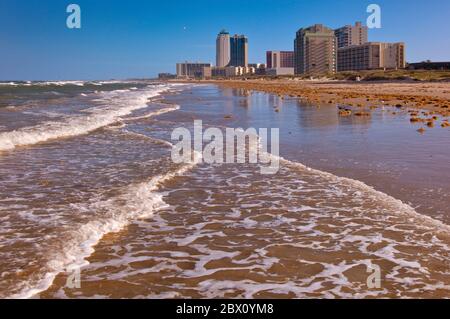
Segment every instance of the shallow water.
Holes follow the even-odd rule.
[[[296,99],[280,99],[271,95],[206,86],[157,86],[146,83],[106,84],[105,92],[80,93],[80,84],[70,90],[63,84],[65,99],[50,103],[46,97],[31,102],[35,105],[0,109],[0,139],[5,150],[0,154],[1,192],[0,293],[3,297],[80,298],[279,297],[351,297],[450,297],[450,261],[448,160],[448,131],[437,127],[420,136],[405,114],[392,115],[392,110],[377,110],[368,118],[339,118],[334,107],[308,105]],[[281,168],[277,175],[261,175],[258,164],[173,164],[170,158],[172,129],[182,126],[191,129],[194,119],[202,119],[205,126],[230,127],[280,127]],[[375,265],[381,268],[381,288],[367,287],[368,269]],[[67,279],[80,266],[81,288],[68,288]],[[156,93],[163,93],[166,100],[145,104],[149,97],[157,98]],[[74,130],[73,123],[83,129]],[[11,134],[15,124],[18,131]]]

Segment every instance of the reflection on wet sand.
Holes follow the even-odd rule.
[[[369,116],[340,116],[337,106],[307,104],[301,99],[204,85],[173,88],[164,100],[153,99],[149,105],[136,103],[155,91],[145,83],[111,86],[112,93],[96,93],[90,85],[69,89],[63,85],[62,106],[32,100],[38,107],[19,105],[12,110],[0,109],[0,134],[16,129],[37,132],[46,128],[46,121],[62,125],[66,119],[94,114],[96,118],[111,110],[116,116],[95,130],[24,146],[0,154],[0,184],[7,191],[0,194],[0,248],[1,296],[19,295],[46,298],[174,298],[187,297],[277,298],[322,297],[328,298],[381,297],[450,297],[449,179],[448,160],[450,153],[447,131],[441,127],[420,136],[409,121],[409,110],[376,109]],[[201,119],[206,127],[280,128],[281,170],[274,176],[261,175],[259,164],[208,165],[203,163],[176,165],[170,160],[171,132],[179,126],[192,130],[193,119]],[[80,288],[66,285],[76,267],[80,267]],[[374,270],[379,269],[380,287],[372,287],[368,281]],[[0,136],[10,138],[10,133]]]

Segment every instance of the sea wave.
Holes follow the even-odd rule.
[[[201,160],[201,154],[196,152],[192,162],[183,165],[177,169],[166,174],[157,176],[146,182],[133,185],[127,188],[122,195],[105,201],[101,201],[91,204],[89,209],[94,210],[108,210],[108,217],[90,222],[82,226],[73,233],[73,238],[65,243],[65,250],[58,253],[47,265],[48,270],[42,277],[38,283],[34,282],[25,283],[20,293],[12,295],[8,298],[19,299],[26,299],[46,290],[50,287],[58,274],[64,272],[69,272],[89,264],[86,259],[94,252],[95,245],[107,234],[117,232],[123,229],[133,221],[137,219],[150,217],[157,211],[167,206],[158,190],[161,185],[177,176],[183,175],[197,165]],[[125,206],[120,206],[116,204],[119,202],[126,202]]]
[[[131,91],[120,90],[101,93],[101,101],[108,105],[107,107],[95,108],[87,110],[87,115],[66,117],[63,121],[53,122],[47,122],[31,127],[24,128],[9,132],[0,133],[0,151],[14,150],[16,147],[32,145],[54,139],[71,137],[88,133],[100,128],[110,125],[120,120],[121,118],[130,114],[136,110],[147,107],[147,99],[157,96],[170,88],[170,85],[157,85],[141,91]],[[169,107],[167,112],[172,111],[174,107]],[[156,115],[161,114],[161,110],[155,113]]]

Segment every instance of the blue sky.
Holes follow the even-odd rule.
[[[374,41],[404,41],[407,46],[407,61],[414,62],[429,59],[435,61],[450,60],[449,22],[450,0],[323,0],[319,1],[293,0],[166,0],[162,1],[142,0],[0,0],[0,80],[20,80],[105,79],[155,76],[159,72],[174,72],[176,62],[188,60],[215,63],[215,39],[218,32],[225,27],[230,33],[246,34],[249,38],[249,59],[251,63],[265,62],[265,50],[292,50],[296,29],[316,23],[322,23],[333,28],[352,23],[358,20],[365,22],[367,18],[366,7],[372,3],[380,4],[382,11],[382,29],[369,31],[369,40]],[[66,6],[72,3],[80,4],[82,12],[82,27],[79,31],[66,28]]]

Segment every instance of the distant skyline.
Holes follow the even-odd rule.
[[[448,15],[450,11],[450,0],[352,0],[340,1],[330,0],[314,1],[292,0],[244,0],[214,1],[209,0],[177,1],[172,0],[160,1],[136,0],[121,1],[69,0],[0,0],[0,80],[81,80],[139,78],[155,77],[159,72],[175,72],[175,64],[186,60],[215,63],[215,45],[218,32],[224,28],[232,34],[245,34],[249,40],[249,63],[264,63],[267,50],[292,50],[295,33],[299,28],[318,23],[334,28],[360,21],[365,24],[368,14],[365,9],[373,2],[382,7],[382,28],[369,30],[369,41],[405,42],[407,62],[419,62],[424,60],[441,61],[450,61],[450,42],[446,38],[450,31]],[[66,28],[66,7],[72,3],[80,4],[82,12],[82,27],[79,31]]]

